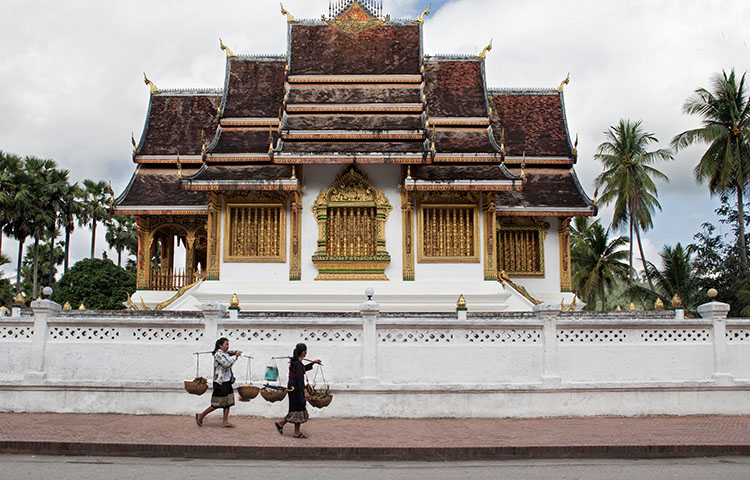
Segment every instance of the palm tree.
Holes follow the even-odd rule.
[[[21,157],[0,151],[0,251],[2,251],[2,234],[8,224],[12,221],[14,209],[14,204],[16,201],[16,185],[15,181],[18,177],[23,165]]]
[[[748,271],[747,247],[745,241],[745,219],[743,194],[750,176],[750,101],[744,87],[745,73],[737,83],[734,70],[727,76],[725,71],[713,78],[713,92],[700,88],[695,90],[695,94],[687,100],[683,107],[684,114],[697,115],[702,118],[702,127],[679,133],[672,141],[672,146],[678,151],[694,144],[701,143],[708,144],[708,148],[693,171],[699,183],[708,180],[710,194],[736,193],[739,216],[737,226],[741,265],[744,272]]]
[[[656,209],[661,210],[654,178],[668,182],[668,177],[652,166],[658,160],[673,160],[673,155],[669,149],[648,150],[649,144],[658,142],[657,138],[643,129],[640,121],[634,122],[622,119],[617,126],[612,126],[605,134],[608,140],[599,145],[595,158],[602,162],[605,171],[596,178],[596,188],[603,187],[601,201],[605,204],[615,203],[612,226],[616,229],[628,224],[630,238],[636,235],[643,265],[650,286],[653,287],[646,265],[640,234],[641,229],[645,231],[653,227],[652,214]],[[629,286],[633,287],[633,245],[630,241],[628,260],[630,271],[628,276]]]
[[[602,311],[606,310],[606,293],[612,289],[618,279],[625,279],[629,272],[628,264],[624,263],[629,253],[623,248],[629,241],[628,237],[609,238],[610,230],[605,230],[597,219],[588,229],[575,250],[571,252],[571,260],[578,267],[573,279],[573,284],[577,295],[593,306],[599,293]]]
[[[64,197],[67,194],[70,187],[68,180],[69,171],[53,169],[49,173],[46,180],[46,208],[53,212],[55,217],[48,231],[49,235],[50,247],[49,265],[54,265],[54,254],[55,250],[54,246],[56,238],[59,234],[57,226],[64,227],[64,220],[62,216],[62,208],[65,200]],[[54,283],[54,268],[49,269],[48,285],[52,286]]]
[[[32,234],[30,220],[32,212],[28,207],[33,201],[35,192],[31,177],[25,167],[27,162],[19,160],[18,168],[14,169],[10,177],[10,182],[12,189],[4,209],[5,222],[4,233],[18,240],[18,256],[15,293],[19,294],[21,286],[21,269],[23,257],[23,250],[26,239]]]
[[[75,222],[83,215],[84,207],[80,200],[83,199],[84,191],[75,183],[66,187],[61,198],[59,216],[60,226],[65,230],[64,252],[64,263],[63,272],[67,273],[69,265],[70,237],[75,227]]]
[[[655,280],[655,288],[649,289],[639,285],[633,287],[633,294],[642,300],[653,302],[658,298],[667,306],[676,293],[679,296],[685,308],[690,312],[695,312],[701,300],[698,272],[693,257],[693,250],[689,247],[684,249],[681,244],[677,243],[674,248],[664,244],[660,256],[662,265],[661,269],[649,262],[647,267],[651,277]]]
[[[137,229],[134,216],[128,215],[114,215],[106,224],[107,230],[105,238],[110,248],[114,248],[117,252],[118,256],[118,266],[121,266],[122,252],[124,250],[131,252],[137,252],[138,238]]]
[[[94,258],[97,222],[109,219],[108,200],[111,196],[111,190],[107,183],[103,181],[96,182],[88,179],[83,181],[85,194],[84,207],[85,213],[81,218],[84,222],[91,221],[91,231],[92,233],[90,258]]]

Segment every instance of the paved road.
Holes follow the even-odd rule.
[[[463,480],[528,479],[627,480],[674,479],[687,480],[745,480],[750,478],[750,457],[732,457],[644,460],[541,460],[531,461],[426,463],[406,462],[300,462],[179,459],[152,459],[109,457],[79,457],[0,455],[0,476],[5,480],[40,478],[67,480],[107,479],[112,480],[142,479],[177,480],[219,478],[226,480],[293,478],[336,480],[394,480],[398,479]]]

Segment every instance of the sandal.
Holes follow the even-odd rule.
[[[202,427],[202,420],[200,420],[199,415],[198,413],[195,414],[195,418],[196,424],[200,427]]]
[[[299,438],[304,439],[308,437],[303,433],[301,432],[298,434],[296,434],[292,435],[296,438]]]
[[[279,425],[278,422],[274,422],[274,426],[275,426],[277,430],[280,435],[283,435],[283,426]]]
[[[235,425],[233,424],[223,424],[222,427],[225,428],[235,428]]]

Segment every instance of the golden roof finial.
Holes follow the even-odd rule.
[[[570,73],[568,73],[566,77],[560,84],[557,88],[556,91],[562,93],[565,85],[569,84],[570,80]]]
[[[273,136],[272,131],[269,127],[268,138],[269,136],[269,143],[268,152],[269,154],[273,152],[274,148],[273,141]]]
[[[412,178],[411,175],[411,165],[407,165],[407,171],[406,178],[408,179]]]
[[[83,303],[81,303],[78,308],[79,311],[83,311],[87,310]]]
[[[503,154],[505,154],[505,145],[504,147],[505,135],[504,128],[505,127],[501,128],[500,151]]]
[[[683,306],[682,301],[680,297],[676,292],[671,301],[672,306],[675,308],[682,308]]]
[[[573,155],[577,155],[578,152],[577,151],[578,142],[579,138],[578,137],[578,133],[576,133],[576,135],[573,148]]]
[[[132,131],[131,134],[131,141],[133,149],[133,154],[137,153],[137,144],[134,137],[134,133]]]
[[[463,295],[461,294],[460,293],[456,306],[457,310],[466,310],[467,308],[467,303]]]
[[[435,139],[436,129],[434,125],[432,128],[431,137],[431,141],[430,148],[431,152],[435,153],[436,151]]]
[[[236,293],[234,293],[230,301],[230,308],[235,309],[239,309],[239,301],[238,297]]]
[[[657,298],[657,299],[654,304],[654,309],[657,310],[663,310],[664,308],[664,304],[661,298]]]
[[[525,161],[526,163],[525,149],[523,152],[521,167],[520,179],[525,180],[526,176],[525,171]]]
[[[157,92],[158,90],[157,86],[150,80],[148,78],[145,72],[144,73],[144,83],[150,87],[150,92],[153,94]]]
[[[283,7],[283,3],[280,2],[281,10],[281,14],[286,16],[287,18],[287,23],[291,24],[291,23],[295,22],[295,19],[290,12],[289,12]]]
[[[202,130],[201,133],[201,153],[203,154],[207,153],[206,152],[207,145],[205,135],[205,131]]]
[[[221,38],[222,37],[219,37],[220,45],[220,49],[226,53],[226,57],[230,57],[234,56],[233,52],[231,51],[229,47],[224,44]]]
[[[291,167],[291,174],[290,178],[292,179],[296,179],[296,167],[297,166],[293,165]]]
[[[15,296],[14,301],[13,300],[14,305],[25,305],[26,301],[25,297],[23,293],[23,292],[18,291],[20,292]]]
[[[429,4],[427,9],[422,12],[417,18],[416,20],[412,21],[412,23],[417,24],[423,24],[424,22],[424,17],[430,14],[431,8],[431,4]]]
[[[486,56],[488,52],[492,50],[492,44],[493,40],[491,39],[490,43],[486,46],[478,56],[479,59],[484,60],[486,59]]]
[[[218,107],[217,105],[217,115],[220,116],[221,116],[222,112],[222,109],[220,104]]]
[[[63,306],[62,309],[66,311],[68,311],[72,310],[72,308],[69,302],[67,301],[66,301]]]
[[[179,155],[179,151],[176,152],[177,175],[180,180],[184,177],[183,176],[182,168]]]

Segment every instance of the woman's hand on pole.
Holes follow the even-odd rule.
[[[318,364],[318,365],[322,365],[322,363],[320,359],[315,359],[317,360],[312,360],[311,363]]]
[[[240,357],[241,356],[243,352],[241,351],[237,351],[235,352],[234,352],[237,357]]]

